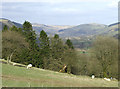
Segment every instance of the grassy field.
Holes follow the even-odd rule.
[[[46,70],[41,69],[37,68],[34,68],[28,69],[24,67],[20,67],[6,64],[2,64],[2,86],[5,87],[118,87],[118,82],[116,81],[106,81],[103,79],[99,78],[91,79],[91,77],[85,76],[77,76],[70,74],[62,73]]]

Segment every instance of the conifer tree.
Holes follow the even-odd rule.
[[[49,38],[44,30],[43,29],[40,33],[39,41],[40,41],[39,45],[41,50],[42,55],[45,55],[43,56],[49,58],[50,52],[50,43]]]
[[[73,45],[70,39],[67,39],[66,43],[70,49],[74,49]]]
[[[52,55],[52,57],[55,59],[61,59],[63,55],[64,51],[64,45],[62,41],[59,37],[59,35],[55,34],[53,38],[51,40],[51,47],[52,51],[51,49]]]
[[[8,30],[8,26],[6,25],[4,25],[3,30],[4,31]]]
[[[37,47],[36,40],[36,34],[34,30],[33,32],[32,25],[30,22],[26,21],[23,23],[23,30],[25,37],[26,35],[26,39],[30,44],[32,49],[36,47]]]

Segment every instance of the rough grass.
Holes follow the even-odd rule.
[[[90,77],[86,76],[77,76],[70,74],[56,72],[48,70],[46,70],[35,68],[28,69],[24,67],[20,67],[6,64],[2,64],[2,86],[5,87],[118,87],[118,82],[116,81],[106,81],[100,78],[91,79]]]

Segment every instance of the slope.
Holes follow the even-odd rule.
[[[118,26],[119,23],[117,23],[109,25],[99,24],[94,23],[92,24],[83,24],[76,26],[75,26],[71,28],[63,29],[59,30],[61,36],[68,37],[88,37],[86,36],[90,37],[100,35],[106,35],[113,36],[117,34],[118,34],[118,29],[119,31]]]
[[[56,72],[48,70],[46,70],[38,68],[34,68],[28,69],[24,67],[20,67],[6,64],[2,64],[2,83],[3,87],[116,87],[118,86],[118,82],[116,81],[111,81],[109,82],[104,80],[100,78],[91,79],[90,77],[86,76],[77,76],[70,74]]]
[[[56,34],[56,32],[57,34],[60,29],[65,29],[73,27],[74,26],[64,25],[49,25],[41,24],[33,23],[32,25],[34,30],[35,30],[38,35],[42,29],[43,30],[47,33],[47,34],[52,35]]]
[[[7,24],[8,28],[9,28],[13,26],[13,25],[19,28],[22,28],[22,24],[17,23],[4,18],[0,18],[0,28],[3,28],[5,24],[6,26]]]

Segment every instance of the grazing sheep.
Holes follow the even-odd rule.
[[[104,78],[104,80],[108,81],[112,81],[108,78]]]
[[[13,63],[13,66],[16,66],[17,64],[18,63]]]
[[[1,60],[6,60],[4,59],[0,59]]]
[[[96,76],[92,75],[92,79],[96,78],[94,77]]]
[[[113,80],[118,80],[115,78],[113,78]]]
[[[27,69],[31,68],[32,66],[32,64],[29,64],[27,67]]]

